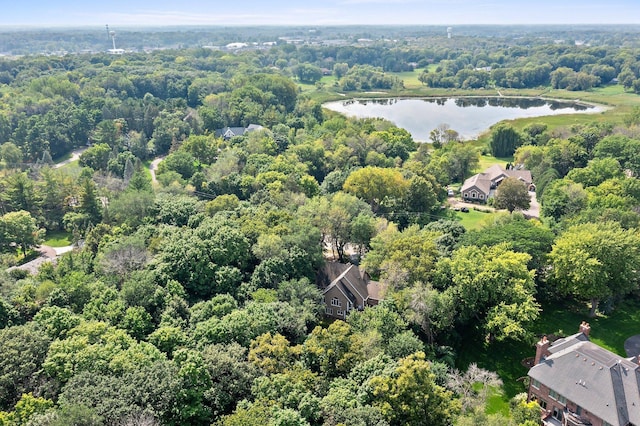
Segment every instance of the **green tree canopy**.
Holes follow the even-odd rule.
[[[516,150],[523,142],[523,137],[517,130],[510,126],[505,124],[500,124],[492,130],[490,141],[490,146],[492,154],[496,157],[507,157],[513,155]]]
[[[494,203],[495,207],[507,209],[511,214],[515,210],[527,210],[530,206],[531,199],[526,186],[523,182],[516,178],[510,178],[503,179],[496,192]]]
[[[408,186],[407,182],[404,178],[399,170],[393,169],[369,166],[364,168],[353,171],[346,180],[344,184],[344,190],[360,198],[369,203],[373,212],[377,212],[384,203],[390,199],[395,198],[402,198]]]
[[[610,222],[589,223],[571,227],[556,240],[549,256],[551,263],[550,278],[560,293],[574,296],[591,302],[591,316],[595,316],[600,301],[612,296],[620,296],[630,293],[638,288],[637,272],[640,267],[640,238],[635,230],[623,230],[618,223]]]

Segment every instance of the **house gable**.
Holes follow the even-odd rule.
[[[255,124],[251,124],[247,127],[227,127],[220,129],[215,129],[215,136],[224,138],[226,140],[230,139],[236,136],[242,136],[250,132],[264,129],[264,127],[260,125]]]
[[[491,190],[496,188],[503,180],[509,177],[514,177],[522,181],[530,191],[536,187],[532,185],[531,172],[527,170],[514,170],[516,169],[504,170],[497,164],[488,168],[483,172],[475,175],[467,179],[461,187],[460,192],[463,199],[467,201],[477,201],[484,202],[491,197]]]
[[[318,272],[317,283],[321,287],[325,286],[323,293],[327,315],[339,318],[344,318],[349,311],[353,309],[361,310],[368,306],[376,305],[381,299],[381,291],[379,284],[370,280],[368,274],[355,265],[327,262],[323,268]],[[332,300],[337,297],[343,302],[340,309],[341,313],[337,315],[335,307],[331,305]],[[374,294],[375,299],[371,299],[370,289]]]
[[[462,198],[466,200],[477,201],[486,201],[489,195],[491,188],[491,184],[489,179],[483,174],[478,174],[466,180],[462,186],[461,189]]]
[[[323,294],[325,305],[325,314],[334,318],[345,319],[349,304],[349,299],[345,293],[336,285],[325,290]]]

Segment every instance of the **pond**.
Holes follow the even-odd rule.
[[[322,106],[331,110],[359,118],[378,117],[386,119],[410,132],[415,140],[428,142],[430,132],[441,124],[446,124],[459,133],[460,137],[466,140],[476,138],[494,124],[503,120],[551,115],[602,112],[602,108],[577,102],[561,101],[539,98],[489,97],[461,97],[457,98],[423,98],[355,99],[327,103]]]

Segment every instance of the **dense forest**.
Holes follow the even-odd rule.
[[[563,29],[564,40],[506,26],[482,36],[461,33],[452,39],[405,29],[401,41],[383,38],[370,28],[342,29],[348,43],[332,45],[322,42],[286,43],[236,50],[195,47],[128,52],[123,55],[89,53],[0,57],[0,425],[473,425],[537,425],[541,408],[521,394],[507,395],[507,412],[488,412],[488,395],[501,386],[501,376],[460,358],[471,342],[488,350],[505,341],[535,342],[531,326],[549,303],[579,303],[585,317],[613,311],[625,299],[637,299],[640,262],[640,107],[627,106],[602,119],[576,124],[499,124],[479,141],[460,141],[453,122],[433,130],[431,143],[416,143],[408,131],[382,119],[353,119],[322,109],[322,100],[374,90],[402,91],[402,72],[414,72],[426,88],[471,90],[493,88],[579,91],[619,86],[626,95],[640,92],[640,47],[632,30],[585,29],[579,44]],[[540,221],[515,212],[496,213],[479,228],[466,229],[446,203],[447,191],[479,170],[486,157],[505,159],[532,172],[541,209]],[[376,307],[351,311],[346,320],[328,320],[316,276],[325,261],[354,261],[386,286],[385,300]],[[65,235],[75,248],[32,274],[15,266],[40,255],[36,248],[53,235]],[[222,137],[220,129],[253,125],[251,131],[234,137]],[[259,30],[234,40],[219,35],[219,43],[256,39]],[[511,206],[506,184],[497,204]],[[329,28],[313,32],[315,38],[331,39]],[[15,33],[1,34],[3,46]]]

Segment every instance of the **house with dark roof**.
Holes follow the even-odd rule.
[[[230,139],[236,136],[242,136],[250,132],[264,129],[264,127],[260,125],[255,124],[251,124],[247,127],[227,127],[220,129],[215,130],[215,137],[221,137],[226,140]]]
[[[535,185],[533,185],[532,176],[529,170],[511,168],[506,170],[496,164],[488,168],[483,172],[475,175],[465,180],[460,190],[463,201],[481,202],[483,203],[493,196],[493,192],[500,184],[503,180],[509,177],[517,178],[518,180],[522,181],[529,191],[535,191]]]
[[[548,425],[579,426],[585,425],[602,426],[625,426],[640,425],[640,368],[638,355],[631,358],[624,358],[597,345],[589,340],[590,327],[588,323],[582,322],[578,333],[552,342],[545,336],[537,343],[534,363],[528,374],[530,381],[528,393],[529,400],[537,400],[543,410],[543,424]]]
[[[344,320],[349,312],[354,309],[363,310],[365,307],[377,305],[382,299],[383,287],[379,282],[372,281],[369,276],[364,270],[353,264],[345,264],[334,262],[327,262],[322,269],[318,272],[317,283],[323,290],[326,316]]]

